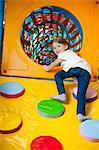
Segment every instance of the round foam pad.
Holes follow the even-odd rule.
[[[38,112],[42,115],[46,117],[48,117],[52,118],[61,116],[63,114],[65,109],[64,108],[64,107],[61,102],[60,102],[56,100],[44,100],[40,102],[39,101],[37,108],[38,108]]]
[[[16,98],[24,94],[25,90],[23,86],[17,82],[6,82],[0,85],[0,95],[1,95],[8,98]]]
[[[95,120],[93,119],[91,120],[87,120],[81,123],[80,129],[80,133],[82,136],[90,141],[97,142],[99,142],[99,120]]]
[[[93,88],[88,88],[86,92],[86,100],[87,102],[91,102],[97,99],[97,91]],[[78,90],[76,86],[73,90],[73,92],[72,92],[75,99],[77,99],[77,90]]]
[[[50,136],[42,136],[38,137],[32,141],[31,146],[31,150],[62,150],[62,146],[60,142],[55,138]]]
[[[0,111],[0,133],[4,134],[8,134],[13,133],[19,130],[22,126],[22,122],[20,116],[13,112],[7,111]]]

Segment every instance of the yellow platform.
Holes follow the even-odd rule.
[[[50,98],[51,95],[53,95],[57,94],[57,91],[56,86],[54,81],[42,80],[38,80],[23,78],[3,77],[1,75],[0,80],[0,84],[10,81],[14,81],[18,82],[24,86],[26,91],[24,95],[15,99],[11,99],[0,96],[0,110],[7,111],[11,111],[16,113],[21,116],[23,124],[22,128],[18,131],[14,133],[3,135],[5,134],[0,134],[0,150],[30,150],[30,145],[33,139],[34,139],[39,136],[46,135],[52,136],[57,138],[62,144],[63,146],[63,150],[91,150],[96,149],[94,150],[99,150],[99,143],[96,143],[88,141],[82,137],[81,138],[79,130],[80,126],[80,122],[77,120],[76,115],[76,101],[73,97],[72,94],[72,90],[76,85],[76,83],[72,82],[65,82],[65,86],[67,93],[67,104],[64,104],[65,109],[65,113],[60,117],[56,118],[47,118],[40,115],[37,111],[37,105],[41,100],[45,100]],[[86,104],[86,110],[87,114],[96,119],[99,119],[99,98],[93,102]],[[96,88],[98,91],[99,85],[99,81],[90,83],[90,86]]]

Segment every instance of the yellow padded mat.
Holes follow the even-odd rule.
[[[61,142],[63,146],[63,150],[91,150],[96,149],[94,150],[99,150],[99,143],[96,143],[90,142],[81,137],[79,132],[80,122],[77,120],[76,115],[76,101],[73,97],[72,94],[72,90],[76,85],[76,83],[72,82],[65,82],[65,86],[67,93],[67,104],[64,104],[65,108],[65,112],[61,117],[55,118],[47,118],[40,115],[37,111],[37,105],[39,101],[49,99],[51,95],[57,94],[57,91],[56,86],[54,81],[29,79],[24,78],[4,77],[0,76],[0,84],[10,81],[14,81],[18,82],[24,86],[26,91],[25,90],[25,94],[20,97],[12,99],[7,98],[0,96],[0,110],[5,111],[9,111],[14,112],[21,116],[23,123],[23,124],[22,128],[18,131],[14,133],[10,134],[0,134],[0,150],[30,150],[30,145],[33,139],[34,139],[39,136],[42,136],[47,135],[52,136],[56,138]],[[86,104],[86,108],[87,114],[96,119],[99,119],[99,97],[98,99],[91,103]],[[99,85],[99,81],[91,83],[90,82],[90,86],[96,88],[98,91]]]

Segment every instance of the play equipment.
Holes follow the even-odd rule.
[[[99,120],[95,120],[94,119],[90,120],[87,120],[82,123],[81,122],[80,131],[81,136],[82,136],[86,139],[93,142],[99,142]]]
[[[6,11],[6,22],[5,26],[4,35],[2,62],[2,74],[5,75],[24,76],[28,77],[45,78],[53,78],[56,71],[60,69],[60,67],[58,67],[49,73],[43,70],[42,64],[49,64],[56,58],[51,47],[50,47],[53,40],[59,36],[62,36],[63,38],[67,38],[71,45],[74,51],[81,51],[81,56],[87,59],[92,68],[92,75],[97,77],[98,73],[98,43],[99,27],[97,22],[99,14],[98,9],[98,4],[95,0],[85,1],[81,1],[75,5],[75,0],[70,2],[63,0],[60,2],[56,2],[55,0],[47,1],[42,1],[38,0],[33,3],[31,0],[25,3],[23,2],[16,2],[8,1]],[[90,25],[94,23],[94,28]],[[12,26],[14,23],[13,32],[12,30]],[[88,13],[88,9],[90,9],[90,14]],[[92,32],[90,37],[90,35],[90,31],[94,31]],[[11,13],[15,11],[16,9],[15,13]],[[92,59],[90,59],[93,58],[93,62]],[[90,47],[91,44],[91,49]]]
[[[1,95],[7,98],[16,98],[22,96],[24,94],[25,90],[23,86],[24,85],[19,84],[21,83],[15,82],[6,82],[0,85],[0,95]]]
[[[69,27],[73,32],[75,37],[79,32],[78,40],[82,40],[78,45],[79,48],[81,48],[80,53],[82,57],[86,58],[91,65],[92,69],[92,75],[97,77],[98,71],[98,63],[99,59],[98,55],[99,43],[98,45],[99,35],[99,4],[98,0],[80,0],[78,1],[74,0],[68,1],[70,0],[53,0],[49,1],[41,0],[17,1],[6,0],[5,11],[5,21],[3,42],[2,59],[2,74],[8,77],[2,76],[0,78],[0,84],[6,81],[12,82],[15,81],[22,83],[24,83],[24,86],[27,92],[21,97],[13,101],[6,98],[0,95],[0,108],[3,110],[10,110],[20,112],[22,119],[24,127],[20,131],[13,134],[4,135],[0,134],[0,150],[29,150],[31,142],[36,137],[42,135],[51,135],[56,137],[62,142],[64,150],[71,149],[76,150],[77,148],[80,150],[87,150],[92,149],[99,150],[99,143],[91,143],[87,140],[83,140],[78,132],[78,129],[80,124],[76,118],[75,113],[76,104],[72,97],[70,92],[74,86],[73,87],[73,83],[64,83],[66,88],[68,98],[70,101],[70,105],[64,105],[66,108],[66,117],[64,113],[64,115],[55,119],[50,119],[42,116],[38,114],[35,108],[40,100],[50,96],[56,93],[55,83],[52,81],[28,79],[24,78],[18,78],[18,76],[31,77],[38,79],[43,78],[50,78],[52,79],[57,70],[61,68],[58,67],[50,72],[49,73],[44,71],[41,63],[46,64],[50,63],[54,57],[47,52],[45,50],[48,50],[50,46],[48,41],[50,36],[55,34],[64,36],[65,35],[69,38],[70,37],[72,42],[74,43],[74,47],[76,47],[77,38],[72,37],[68,32]],[[67,25],[64,31],[62,26],[61,27],[55,19],[55,24],[53,27],[54,21],[52,21],[52,28],[50,25],[50,29],[48,29],[43,18],[43,24],[38,24],[37,26],[38,28],[34,31],[38,33],[38,35],[35,39],[36,45],[39,45],[39,43],[42,43],[39,51],[38,47],[35,47],[36,56],[32,51],[32,56],[30,51],[34,50],[32,43],[32,40],[30,40],[30,48],[29,49],[28,36],[29,34],[31,39],[32,39],[32,35],[29,29],[33,29],[33,22],[28,20],[30,16],[30,18],[40,19],[39,16],[48,16],[48,9],[53,7],[52,12],[53,16],[57,17],[57,13],[59,13],[59,17],[62,14],[63,19],[60,25],[64,25],[64,16],[67,18]],[[94,116],[98,119],[99,109],[98,110],[99,103],[98,99],[92,103],[88,103],[87,111],[92,117]],[[46,38],[46,44],[44,52],[41,48],[43,45],[44,40],[42,35],[43,33],[42,29],[44,29],[44,24],[46,28],[44,31],[48,31],[48,35]],[[40,14],[36,11],[44,10],[44,8],[48,8],[46,13],[42,11]],[[61,13],[57,12],[57,8],[61,11]],[[72,28],[68,25],[72,25],[75,29]],[[16,78],[7,76],[16,76]],[[66,13],[66,17],[64,14],[64,10]],[[78,31],[77,34],[73,31]],[[28,25],[28,31],[26,30]],[[67,34],[65,34],[64,34],[66,30]],[[32,13],[34,16],[31,17]],[[46,23],[48,23],[48,18]],[[60,31],[62,27],[62,32]],[[77,22],[74,21],[77,20]]]
[[[55,138],[51,136],[41,136],[36,138],[32,141],[31,146],[31,150],[62,150],[62,144]]]
[[[61,102],[60,102],[56,100],[44,100],[40,102],[39,101],[37,108],[39,113],[44,116],[46,117],[53,118],[61,116],[64,112],[65,108],[64,110],[64,107]]]
[[[97,92],[95,88],[93,88],[89,87],[86,92],[86,102],[91,102],[97,99]],[[77,90],[78,90],[76,86],[75,89],[74,87],[72,92],[75,99],[77,99]]]
[[[0,120],[0,133],[3,134],[8,134],[13,133],[19,130],[22,126],[22,121],[19,115],[13,112],[7,111],[0,111],[0,117],[1,115]]]

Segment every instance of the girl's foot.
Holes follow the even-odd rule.
[[[91,117],[83,115],[83,114],[80,113],[78,114],[77,115],[78,120],[82,122],[86,120],[93,119]]]
[[[51,96],[51,100],[52,99],[58,100],[64,102],[66,101],[66,94],[62,93],[64,94],[60,94],[56,96]]]

